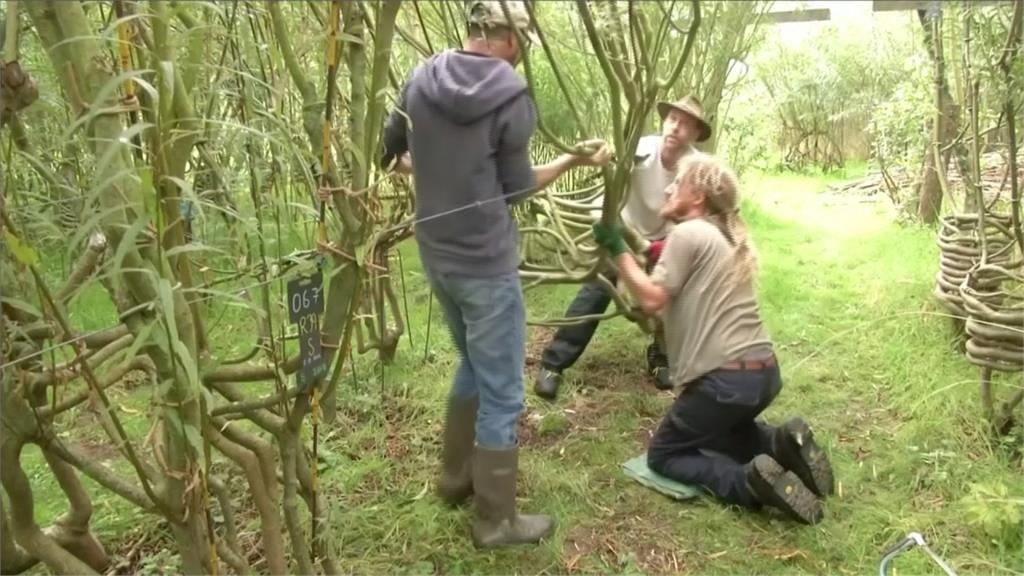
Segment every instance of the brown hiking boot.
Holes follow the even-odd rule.
[[[472,458],[475,441],[475,428],[478,406],[478,396],[470,399],[458,398],[449,398],[443,436],[442,458],[442,468],[437,487],[438,496],[451,506],[457,506],[467,499],[473,493],[472,474]]]
[[[787,470],[791,471],[816,495],[823,497],[834,493],[834,474],[826,454],[815,441],[811,427],[802,419],[798,417],[790,420],[776,430],[772,443],[772,454],[776,461]]]
[[[746,476],[747,486],[753,496],[762,504],[778,508],[792,519],[805,524],[816,524],[823,519],[824,513],[820,502],[793,472],[784,470],[782,466],[770,456],[763,454],[756,457],[746,465]]]
[[[479,548],[489,548],[511,545],[536,543],[552,534],[555,522],[548,516],[517,514],[515,501],[518,465],[518,448],[493,450],[477,446],[473,459],[473,481],[476,518],[472,530],[474,544]]]

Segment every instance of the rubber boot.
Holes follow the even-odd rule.
[[[472,530],[474,544],[479,548],[491,548],[510,545],[536,543],[552,534],[555,522],[548,516],[517,514],[515,501],[518,465],[518,448],[494,450],[477,446],[473,460],[473,480],[476,517]]]
[[[759,503],[777,508],[792,519],[805,524],[816,524],[823,519],[824,513],[820,502],[793,472],[786,470],[770,456],[763,454],[756,457],[745,466],[747,488]]]
[[[543,367],[539,371],[536,378],[534,386],[534,390],[537,395],[548,400],[553,400],[557,397],[557,393],[562,380],[562,375],[559,371]]]
[[[467,499],[473,493],[472,470],[472,459],[475,440],[475,429],[478,407],[478,397],[467,398],[450,398],[448,403],[443,438],[441,475],[437,487],[438,496],[451,506],[457,506]]]
[[[808,488],[818,496],[823,497],[834,493],[834,474],[826,454],[816,443],[810,426],[802,419],[798,417],[790,420],[774,431],[771,448],[773,457],[785,469],[793,472],[803,483]]]

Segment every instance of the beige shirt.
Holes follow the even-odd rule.
[[[640,138],[636,149],[626,202],[621,212],[621,218],[625,224],[649,241],[664,239],[673,226],[659,215],[667,199],[665,191],[676,175],[676,171],[666,169],[661,162],[661,149],[662,137],[658,135],[650,135]],[[603,194],[595,197],[591,202],[591,217],[600,218],[603,205]],[[701,153],[692,147],[682,156]]]
[[[666,169],[661,162],[661,153],[662,137],[658,135],[649,135],[640,139],[637,146],[627,200],[621,214],[623,222],[650,241],[664,238],[672,227],[671,223],[664,220],[659,213],[667,199],[665,191],[676,175],[675,169]],[[693,152],[692,148],[683,155]]]
[[[740,359],[746,352],[761,348],[771,350],[771,342],[762,325],[752,280],[736,284],[732,281],[734,266],[734,250],[718,229],[712,224],[702,219],[695,219],[676,224],[670,232],[663,253],[653,272],[653,280],[666,289],[670,297],[662,316],[672,381],[677,385],[687,384],[729,362]]]

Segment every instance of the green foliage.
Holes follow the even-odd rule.
[[[756,73],[768,92],[776,118],[774,133],[781,152],[783,166],[800,170],[810,165],[818,165],[828,170],[840,167],[863,146],[858,135],[866,126],[875,121],[878,109],[900,97],[927,88],[926,84],[907,84],[924,77],[910,73],[925,66],[907,26],[888,26],[874,22],[867,24],[826,25],[800,43],[787,43],[780,39],[760,54],[756,64]],[[915,119],[892,111],[889,115],[900,119],[904,123],[899,128],[912,125]],[[910,130],[904,129],[892,139],[907,138]]]
[[[944,21],[946,59],[951,68],[950,77],[955,99],[963,105],[965,112],[963,116],[967,120],[966,108],[970,100],[971,83],[979,82],[979,123],[982,129],[1001,120],[1002,107],[1007,91],[1000,62],[1004,55],[1012,12],[1012,5],[994,6],[976,6],[965,3],[956,7]],[[1014,82],[1009,89],[1014,94],[1019,94],[1019,84],[1024,77],[1024,61],[1018,57],[1013,72]],[[987,143],[1001,140],[999,133],[989,136]]]
[[[741,87],[746,78],[751,58],[762,45],[771,26],[764,23],[763,18],[773,3],[761,1],[738,2],[730,1],[702,2],[706,16],[698,33],[696,53],[684,70],[674,89],[676,99],[688,93],[697,96],[703,105],[706,116],[716,129],[709,142],[703,145],[703,150],[714,153],[718,148],[718,142],[724,137],[734,137],[728,132],[734,127],[740,126],[729,117],[740,106],[733,106],[732,100],[741,91]],[[741,134],[734,142],[745,137]]]
[[[570,105],[557,83],[552,63],[538,46],[530,52],[534,68],[534,89],[539,111],[552,133],[567,141],[598,136],[608,137],[612,123],[607,94],[608,88],[593,54],[577,12],[564,2],[536,2],[535,7],[537,18],[549,40],[549,48],[571,94],[570,98],[582,115],[583,126],[577,125]],[[673,87],[669,87],[667,97],[673,100],[692,93],[702,100],[706,114],[713,122],[722,120],[718,114],[719,105],[729,99],[733,89],[730,74],[736,63],[744,59],[760,38],[760,15],[766,11],[770,3],[762,1],[739,2],[717,1],[702,1],[702,25],[698,30],[693,52]],[[597,29],[607,34],[620,34],[628,41],[631,33],[653,36],[659,22],[667,18],[673,23],[664,38],[665,51],[649,73],[663,79],[683,52],[686,28],[692,15],[687,2],[661,3],[653,2],[619,3],[615,9],[609,4],[594,4],[594,13]],[[646,25],[643,30],[632,30],[629,20],[629,10],[635,11]],[[652,114],[648,120],[649,130],[657,130],[657,118]],[[654,46],[656,38],[648,41]]]
[[[722,135],[719,139],[718,153],[726,157],[739,175],[750,169],[769,170],[777,165],[773,135],[776,128],[777,118],[767,106],[770,101],[770,96],[762,83],[747,74],[738,84],[727,108],[720,116],[719,129]]]
[[[992,538],[964,523],[968,515],[961,502],[973,482],[1006,487],[1011,500],[1019,497],[1020,466],[992,450],[978,420],[976,370],[948,346],[947,319],[928,303],[937,252],[931,230],[891,223],[892,207],[820,194],[840,178],[748,173],[741,186],[748,201],[742,207],[761,255],[759,302],[781,361],[785,386],[764,417],[773,423],[798,414],[808,419],[835,465],[840,492],[826,501],[827,520],[814,528],[797,527],[768,512],[748,514],[704,498],[677,504],[627,479],[620,470],[623,462],[641,452],[673,397],[653,390],[644,370],[646,340],[630,322],[603,322],[585,355],[570,372],[554,406],[527,393],[527,417],[569,423],[565,430],[537,436],[522,446],[519,499],[522,511],[553,513],[559,524],[553,539],[539,546],[493,552],[475,550],[469,540],[472,509],[449,509],[431,495],[443,408],[458,354],[445,331],[435,302],[429,347],[437,357],[424,362],[430,292],[411,243],[401,247],[405,257],[413,343],[404,341],[394,364],[381,369],[373,357],[356,357],[356,372],[346,374],[340,391],[338,421],[321,429],[322,485],[330,491],[330,514],[339,562],[346,572],[443,574],[636,573],[800,574],[875,573],[881,553],[911,530],[925,533],[931,546],[961,574],[1019,572],[1024,568],[1019,550],[990,544]],[[97,528],[112,551],[128,548],[140,538],[124,521],[153,528],[113,498],[96,509]],[[527,292],[527,309],[541,317],[560,315],[577,288],[560,285]],[[930,560],[918,550],[899,557],[898,574],[935,573]],[[32,481],[55,500],[60,496],[40,457],[33,460]],[[146,549],[153,572],[173,570],[172,554]],[[997,491],[977,501],[978,510],[1004,510]],[[550,331],[532,330],[531,356],[550,338]],[[145,407],[145,393],[122,397],[127,409]],[[240,527],[240,537],[252,538],[258,525]],[[80,427],[69,434],[98,434],[95,429]],[[219,333],[218,340],[238,340],[237,333]],[[141,414],[134,423],[145,433],[147,422]]]
[[[1018,490],[1012,491],[1002,482],[971,483],[969,494],[962,501],[968,525],[978,530],[998,546],[1010,550],[1020,550],[1024,540],[1024,495]]]
[[[138,569],[139,576],[168,576],[181,573],[181,565],[180,561],[170,548],[164,548],[151,553],[147,553],[140,562]]]
[[[533,87],[538,109],[552,133],[569,142],[599,135],[584,133],[587,127],[606,127],[610,125],[610,111],[601,72],[594,60],[574,7],[562,3],[540,2],[534,4],[537,18],[543,28],[558,67],[571,92],[574,105],[580,111],[587,126],[578,126],[575,120],[570,103],[564,96],[557,82],[551,60],[542,56],[543,52],[540,47],[531,48],[532,62],[535,66]],[[539,134],[536,140],[543,140]]]
[[[15,235],[9,230],[4,229],[4,239],[11,254],[16,261],[25,266],[31,266],[38,263],[38,256],[36,251],[29,245],[23,242],[19,237]]]
[[[873,155],[878,162],[891,165],[918,166],[928,137],[927,127],[930,122],[934,97],[928,89],[931,84],[930,68],[932,64],[926,55],[918,54],[897,65],[898,78],[889,97],[879,101],[867,125],[867,129],[872,138]]]
[[[569,418],[562,411],[555,411],[549,413],[542,417],[538,425],[538,433],[543,436],[555,436],[563,433],[569,429],[571,425]]]

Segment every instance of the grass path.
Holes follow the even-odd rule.
[[[428,358],[424,360],[429,296],[411,245],[404,246],[412,333],[381,381],[373,358],[359,358],[356,377],[343,383],[337,422],[322,429],[323,486],[331,493],[332,544],[345,568],[355,573],[710,573],[861,574],[875,572],[883,550],[912,530],[923,532],[936,550],[963,574],[1024,572],[1021,550],[993,544],[971,521],[971,510],[962,503],[973,482],[1005,487],[1018,504],[1024,500],[1020,466],[1004,447],[990,446],[979,424],[976,372],[957,350],[949,325],[930,296],[938,260],[932,231],[897,226],[883,203],[822,193],[827,181],[818,177],[747,176],[749,203],[743,208],[761,253],[760,303],[782,364],[786,387],[766,417],[776,421],[798,413],[810,421],[833,459],[841,492],[827,502],[827,521],[816,527],[797,526],[769,514],[750,514],[703,499],[677,504],[624,478],[620,464],[640,452],[673,397],[656,391],[643,375],[645,336],[625,321],[606,322],[553,405],[528,394],[528,411],[522,422],[521,508],[553,514],[559,523],[555,538],[539,546],[485,553],[474,550],[469,539],[470,512],[445,508],[432,496],[444,398],[456,358],[435,305]],[[112,548],[134,540],[151,528],[121,502],[97,498],[97,531]],[[570,286],[540,288],[527,296],[532,318],[559,316],[575,290]],[[934,573],[923,553],[913,550],[899,559],[898,574]],[[530,358],[534,362],[550,331],[531,329]],[[142,405],[147,395],[139,390],[118,397],[127,407]],[[42,494],[56,494],[43,473],[33,476]],[[43,523],[63,506],[56,498],[40,514]],[[134,424],[143,435],[149,423],[142,412]]]
[[[1020,497],[1019,471],[1000,450],[989,446],[978,424],[975,371],[956,350],[948,324],[930,298],[937,255],[932,231],[897,226],[883,203],[822,193],[823,179],[786,176],[753,178],[746,213],[762,254],[761,300],[766,322],[778,346],[787,385],[767,416],[776,420],[799,413],[812,422],[833,458],[843,493],[827,502],[828,521],[817,527],[800,527],[765,514],[749,514],[704,500],[679,505],[636,485],[621,475],[621,463],[641,451],[672,396],[655,392],[642,376],[644,337],[625,321],[603,326],[555,405],[528,394],[529,412],[523,420],[524,468],[521,484],[521,507],[554,514],[560,523],[556,538],[538,548],[479,554],[467,541],[469,513],[444,509],[429,493],[435,462],[441,403],[455,359],[445,337],[434,333],[435,363],[425,364],[408,352],[386,376],[385,434],[366,423],[381,418],[370,405],[339,435],[367,449],[334,470],[343,494],[335,515],[341,553],[357,572],[405,570],[446,573],[682,572],[705,573],[873,573],[883,549],[912,530],[921,531],[962,574],[1024,569],[1019,553],[994,546],[965,523],[963,499],[973,481],[1004,485]],[[573,287],[544,288],[528,296],[531,317],[557,316],[571,298]],[[926,573],[932,568],[921,552],[910,552],[899,560],[900,573]],[[536,328],[531,334],[531,361],[550,332]],[[415,322],[414,343],[423,346],[423,322]]]

